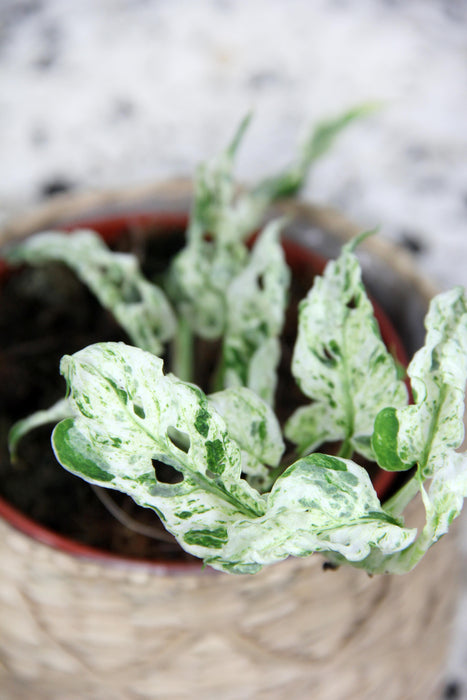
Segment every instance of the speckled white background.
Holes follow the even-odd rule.
[[[0,0],[0,220],[4,220],[40,201],[45,193],[61,185],[80,190],[144,182],[169,176],[190,174],[197,163],[221,149],[242,115],[252,107],[256,116],[238,160],[239,179],[248,180],[283,165],[309,123],[363,101],[381,100],[382,111],[345,133],[332,153],[316,167],[303,196],[335,205],[366,227],[381,224],[381,233],[415,250],[420,268],[443,288],[459,283],[467,284],[467,6],[466,0],[171,0]],[[450,684],[446,697],[467,698],[467,587],[459,607],[458,626],[447,673]],[[467,544],[463,553],[466,570]]]

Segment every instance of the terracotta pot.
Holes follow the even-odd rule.
[[[404,577],[370,577],[353,569],[324,572],[320,556],[283,562],[252,577],[224,575],[201,569],[199,565],[130,560],[81,545],[45,529],[0,499],[0,556],[5,565],[0,577],[0,685],[5,699],[30,697],[53,699],[174,698],[372,698],[384,688],[384,699],[435,697],[448,637],[457,580],[452,535],[433,549],[415,571]],[[178,182],[131,192],[61,198],[23,220],[17,220],[1,233],[3,241],[17,239],[36,230],[92,224],[109,241],[129,222],[135,231],[156,220],[162,228],[179,229],[185,223],[190,191],[186,184]],[[414,272],[407,257],[384,244],[371,242],[362,255],[370,289],[379,308],[389,289],[406,299],[406,305],[393,304],[378,314],[385,342],[404,360],[397,332],[402,332],[409,352],[420,344],[421,319],[431,290]],[[323,257],[303,253],[303,245],[311,246],[327,256],[334,256],[343,239],[355,233],[354,227],[330,210],[286,203],[295,216],[286,249],[291,266],[323,266]],[[423,510],[419,503],[412,508],[413,519],[419,520]]]

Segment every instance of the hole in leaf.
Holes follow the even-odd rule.
[[[351,309],[356,309],[357,305],[357,301],[355,297],[352,297],[346,304],[347,308]]]
[[[264,276],[263,274],[259,274],[257,277],[257,283],[260,290],[264,290],[265,288],[265,281]]]
[[[330,349],[323,345],[321,354],[315,353],[316,356],[320,362],[326,366],[332,367],[336,365],[337,361],[330,350]]]
[[[155,473],[156,478],[158,482],[168,484],[174,484],[181,483],[184,478],[183,474],[178,470],[172,466],[153,459],[152,463]]]
[[[179,430],[173,426],[169,426],[167,430],[167,435],[172,444],[183,452],[188,453],[190,446],[190,438],[188,434]]]

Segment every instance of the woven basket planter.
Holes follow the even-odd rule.
[[[230,576],[192,566],[136,561],[91,552],[84,547],[72,553],[66,542],[42,529],[38,535],[9,505],[0,501],[0,697],[4,700],[116,700],[204,698],[214,700],[303,698],[345,700],[381,697],[385,700],[437,699],[455,601],[458,575],[454,536],[445,537],[411,574],[401,577],[368,577],[365,573],[345,567],[335,571],[323,570],[323,559],[317,555],[303,560],[288,560],[252,576]],[[361,260],[372,295],[394,319],[410,353],[421,343],[422,318],[433,289],[414,272],[409,257],[377,239],[364,246]],[[25,219],[14,222],[0,234],[0,243],[27,235],[32,231],[105,215],[157,210],[175,213],[187,211],[190,190],[184,182],[92,196],[63,197]],[[288,203],[282,209],[293,209],[294,221],[290,236],[328,256],[335,255],[342,241],[355,233],[355,228],[333,211]],[[412,505],[408,524],[423,522],[422,503]]]

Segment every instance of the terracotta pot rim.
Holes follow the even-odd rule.
[[[148,571],[155,574],[169,574],[180,575],[189,573],[215,575],[220,573],[209,567],[205,567],[201,560],[186,561],[156,560],[124,556],[82,543],[69,537],[57,533],[27,516],[0,496],[0,516],[15,529],[34,540],[54,549],[58,552],[86,560],[92,563],[118,568]],[[142,207],[138,210],[131,210],[128,215],[123,211],[114,213],[83,216],[76,215],[71,217],[60,228],[68,231],[78,228],[97,228],[105,240],[112,240],[112,233],[129,225],[137,227],[149,224],[155,225],[165,231],[179,230],[185,228],[188,218],[187,211],[156,210]],[[400,362],[407,365],[407,359],[402,341],[385,312],[377,303],[373,302],[383,338],[386,343],[390,342]],[[292,258],[300,259],[305,252],[307,257],[317,268],[323,268],[327,260],[317,252],[297,242],[284,240],[284,246]],[[394,473],[380,470],[374,482],[375,489],[383,496],[395,479]],[[6,268],[2,268],[0,259],[0,276]]]

